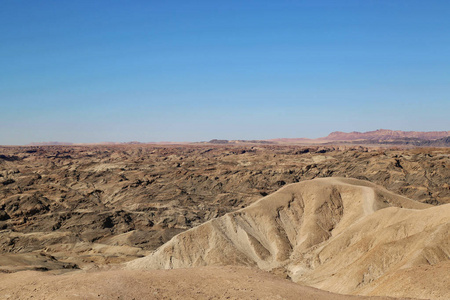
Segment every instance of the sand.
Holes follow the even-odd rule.
[[[0,274],[0,299],[121,299],[245,299],[268,299],[324,300],[365,299],[389,299],[386,298],[362,297],[339,295],[296,284],[263,271],[242,267],[202,267],[186,269],[145,271],[139,270],[116,270],[92,272],[81,272],[62,275],[51,275],[43,273],[28,271],[11,274]]]

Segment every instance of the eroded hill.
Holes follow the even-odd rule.
[[[420,203],[392,193],[367,181],[342,178],[321,178],[289,185],[245,208],[210,221],[176,236],[149,256],[129,262],[128,269],[165,269],[235,265],[248,266],[283,274],[295,282],[340,294],[392,296],[445,299],[450,293],[449,283],[450,265],[450,204],[435,206]],[[432,281],[423,281],[424,272],[413,272],[426,266],[436,275]],[[407,278],[405,271],[410,273]]]
[[[320,177],[345,176],[368,180],[416,201],[436,205],[450,202],[450,149],[387,150],[358,147],[339,147],[250,146],[191,145],[175,146],[126,145],[122,146],[57,146],[35,147],[0,147],[0,251],[16,258],[0,267],[5,270],[74,268],[121,262],[146,255],[177,234],[212,219],[245,207],[287,184]],[[36,258],[34,264],[29,264],[31,255]]]

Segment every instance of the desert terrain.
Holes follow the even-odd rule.
[[[374,297],[343,295],[328,292],[294,283],[271,274],[252,268],[233,266],[222,266],[220,267],[202,267],[185,269],[157,270],[146,271],[138,270],[116,270],[89,272],[74,272],[62,275],[55,275],[33,271],[27,271],[10,274],[0,274],[0,279],[2,283],[0,299],[142,299],[262,299],[266,300],[277,299],[324,300],[332,299],[341,300],[347,299],[354,300],[380,300],[397,299],[389,297]]]
[[[207,144],[151,145],[32,146],[0,148],[0,273],[0,298],[63,298],[60,293],[64,289],[66,299],[88,298],[159,299],[181,298],[258,299],[339,299],[336,293],[361,297],[373,296],[448,299],[450,282],[449,210],[450,200],[450,148],[395,148],[342,145],[305,146],[251,143],[236,145]],[[185,287],[173,287],[181,278],[187,282]],[[135,285],[141,286],[140,292],[133,289]],[[205,278],[212,280],[204,287]],[[251,278],[247,283],[238,278]]]

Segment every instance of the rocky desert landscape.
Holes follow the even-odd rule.
[[[450,215],[450,148],[424,148],[402,149],[376,147],[319,145],[315,146],[244,144],[237,145],[197,144],[181,145],[120,145],[0,147],[0,272],[0,299],[50,298],[73,299],[98,298],[142,299],[198,298],[237,299],[332,299],[376,296],[427,299],[447,299],[450,294],[450,237],[449,233]],[[147,286],[134,292],[134,285]]]
[[[449,53],[450,4],[446,1],[43,1],[2,1],[0,5],[1,70],[0,101],[0,300],[119,299],[224,299],[361,300],[416,299],[450,300],[450,117]]]

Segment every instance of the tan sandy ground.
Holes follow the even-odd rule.
[[[294,282],[335,293],[374,296],[396,296],[429,299],[450,299],[450,263],[450,204],[438,206],[426,205],[392,193],[381,187],[366,181],[337,177],[311,180],[289,185],[243,209],[213,220],[178,235],[148,256],[128,262],[127,269],[166,269],[207,266],[236,265],[255,267],[290,277]],[[423,276],[429,276],[433,274],[433,280],[424,280]]]
[[[383,279],[374,292],[378,295],[388,295],[394,297],[398,297],[405,294],[407,290],[409,295],[413,295],[420,299],[450,299],[450,260],[433,265],[423,265],[399,270],[390,276]]]
[[[74,272],[63,275],[53,275],[46,273],[27,271],[10,274],[0,274],[0,299],[272,299],[322,300],[327,299],[392,299],[383,297],[370,297],[339,295],[293,283],[266,272],[244,267],[201,267],[199,268],[143,271],[139,270],[117,270],[90,272]]]

